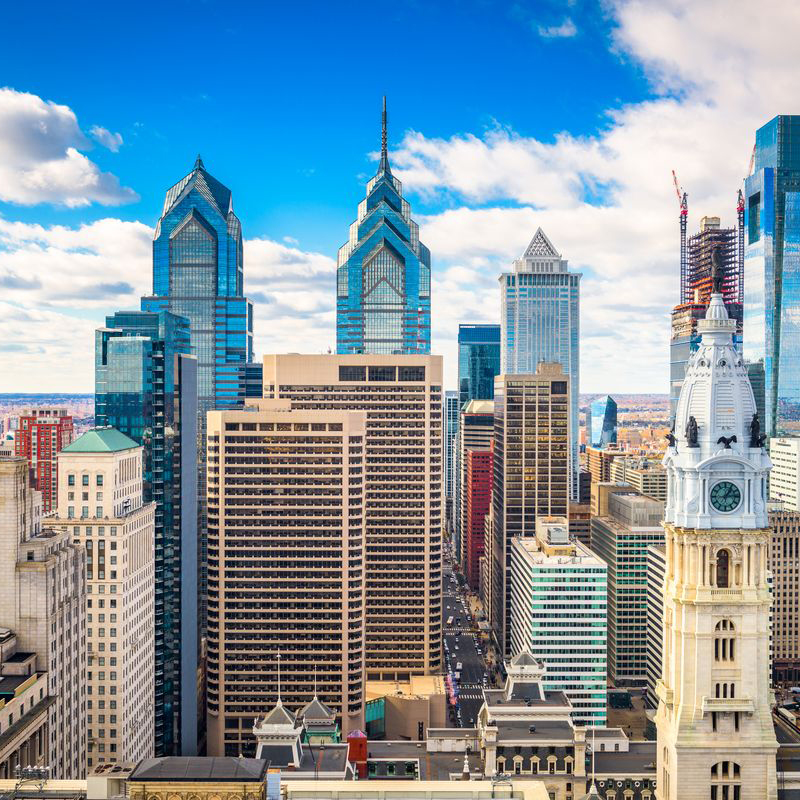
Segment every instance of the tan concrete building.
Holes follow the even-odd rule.
[[[90,769],[98,764],[135,761],[154,756],[154,545],[155,503],[143,501],[143,447],[114,428],[99,428],[86,432],[58,455],[59,489],[57,526],[85,549],[87,592],[86,606],[87,708],[88,743],[87,764]]]
[[[388,740],[417,740],[427,738],[429,729],[445,728],[447,723],[447,696],[443,678],[437,675],[421,676],[414,675],[407,681],[368,681],[366,690],[368,701],[383,700],[384,710],[384,725],[382,738]]]
[[[36,654],[18,650],[16,635],[4,627],[0,632],[0,780],[15,777],[15,766],[46,766],[48,728],[47,727],[48,709],[53,702],[48,693],[48,673],[36,671]]]
[[[770,440],[770,457],[773,463],[773,468],[770,474],[769,485],[770,500],[781,502],[787,511],[800,511],[800,438],[794,437],[775,437]]]
[[[624,455],[624,452],[615,448],[599,448],[587,446],[586,451],[586,461],[588,470],[591,475],[591,483],[611,481],[611,465],[615,458]]]
[[[207,746],[209,755],[246,755],[254,752],[253,719],[272,705],[278,696],[294,713],[317,697],[335,711],[345,732],[364,725],[364,593],[365,413],[335,410],[295,411],[289,401],[254,400],[251,409],[208,412],[208,455],[209,572],[207,710]]]
[[[516,374],[500,375],[495,378],[494,472],[490,579],[491,583],[490,622],[496,633],[501,649],[509,650],[511,642],[511,584],[510,580],[511,544],[514,537],[534,536],[536,519],[538,515],[568,517],[570,471],[569,462],[570,422],[569,379],[559,364],[541,363],[535,374]]]
[[[85,566],[83,549],[73,544],[67,534],[43,526],[41,494],[30,487],[28,462],[23,457],[0,458],[0,573],[0,627],[11,629],[16,634],[18,650],[25,653],[35,653],[35,672],[48,674],[48,694],[53,699],[47,710],[48,737],[44,763],[51,767],[53,778],[71,779],[84,777],[86,768]]]
[[[366,666],[369,679],[406,679],[413,674],[435,673],[441,669],[441,602],[443,501],[442,400],[442,358],[438,356],[382,355],[287,355],[265,355],[263,372],[264,396],[292,401],[292,409],[366,411],[366,452],[364,473],[366,542],[366,642]]]
[[[659,462],[640,457],[621,456],[616,458],[611,462],[610,471],[610,481],[617,483],[627,483],[643,495],[662,501],[666,501],[667,489],[667,475],[666,471]]]
[[[797,686],[800,681],[800,565],[800,511],[790,510],[770,511],[769,518],[772,534],[769,555],[769,568],[771,572],[773,601],[772,612],[772,678],[776,685]]]

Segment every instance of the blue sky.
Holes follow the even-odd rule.
[[[246,289],[270,298],[257,312],[256,351],[325,350],[333,341],[333,263],[374,166],[382,94],[388,95],[392,160],[434,260],[434,351],[444,353],[449,384],[453,383],[457,321],[499,320],[497,273],[511,264],[540,224],[573,267],[584,273],[582,387],[586,391],[667,391],[668,313],[677,293],[676,207],[668,170],[676,168],[690,195],[690,230],[706,212],[732,223],[735,192],[743,176],[755,127],[786,108],[796,92],[797,59],[772,40],[798,28],[795,4],[773,1],[776,27],[742,42],[742,30],[754,30],[749,5],[709,0],[708,22],[690,17],[691,4],[677,1],[561,2],[228,3],[204,2],[141,3],[135,10],[115,4],[39,4],[35,19],[19,4],[5,10],[6,37],[0,63],[0,277],[0,350],[10,368],[0,375],[0,391],[92,391],[92,329],[116,308],[133,307],[149,286],[148,242],[167,187],[188,171],[198,150],[210,172],[231,188],[246,237]],[[638,338],[640,349],[619,360],[619,335]],[[47,333],[65,326],[71,330],[70,342]],[[749,75],[753,85],[730,85],[737,74]]]

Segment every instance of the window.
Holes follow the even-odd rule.
[[[103,486],[103,475],[101,474],[97,474],[96,477],[96,485],[99,486]]]
[[[735,630],[734,623],[730,620],[725,619],[718,622],[715,627],[714,652],[714,658],[716,662],[725,662],[735,660]]]
[[[729,582],[730,552],[726,549],[722,549],[717,553],[716,560],[716,584],[718,588],[728,588]]]
[[[339,381],[366,381],[366,366],[349,366],[339,365]]]
[[[741,774],[740,767],[736,762],[728,761],[721,761],[711,767],[711,800],[741,800]]]
[[[425,366],[410,366],[406,367],[402,366],[398,368],[398,375],[399,381],[425,381]]]
[[[82,474],[82,485],[84,486],[88,486],[89,484],[89,476],[88,474],[84,474],[83,476]]]
[[[551,384],[551,393],[555,395],[567,395],[567,383],[564,381],[556,381]]]
[[[68,485],[71,486],[75,486],[75,475],[73,474],[69,474],[68,477]]]
[[[396,380],[396,367],[392,366],[369,366],[369,381],[379,381],[390,382]]]
[[[103,507],[101,506],[97,506],[95,516],[100,519],[103,515]]]
[[[760,192],[757,192],[748,199],[748,243],[752,244],[760,239],[760,217],[761,203]]]

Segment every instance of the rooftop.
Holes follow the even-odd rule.
[[[67,453],[90,453],[117,452],[140,447],[135,441],[113,427],[102,427],[93,429],[84,433],[60,452]]]
[[[240,781],[244,782],[264,780],[269,764],[267,760],[248,758],[220,757],[163,757],[143,759],[131,773],[129,780],[134,781],[162,782],[179,781]]]

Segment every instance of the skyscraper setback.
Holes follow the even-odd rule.
[[[337,352],[341,354],[428,354],[430,350],[430,299],[431,271],[430,252],[419,240],[418,225],[411,218],[410,206],[403,197],[401,182],[392,174],[388,159],[386,106],[384,97],[381,156],[377,174],[367,183],[367,197],[359,204],[357,220],[350,226],[349,241],[339,249],[337,267]]]

